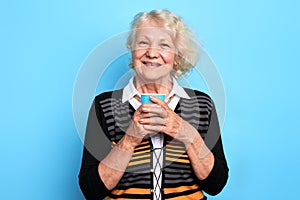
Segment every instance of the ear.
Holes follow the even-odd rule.
[[[133,59],[131,59],[129,65],[130,68],[134,68]]]
[[[178,64],[177,61],[174,61],[173,68],[177,67]]]

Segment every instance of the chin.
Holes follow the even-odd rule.
[[[170,76],[172,76],[168,72],[172,71],[167,68],[162,68],[162,67],[151,69],[147,67],[143,66],[140,68],[136,69],[136,75],[137,77],[145,82],[153,82],[151,83],[160,82],[165,80],[169,80]]]
[[[144,81],[142,82],[151,83],[160,82],[164,80],[164,79],[169,80],[169,76],[166,76],[162,77],[157,75],[157,73],[155,74],[148,73],[146,76],[137,76],[142,80]]]

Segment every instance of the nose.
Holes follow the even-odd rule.
[[[159,50],[158,49],[154,47],[149,47],[151,48],[147,49],[146,56],[150,58],[158,58],[159,56]]]

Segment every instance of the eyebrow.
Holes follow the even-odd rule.
[[[147,36],[145,35],[137,35],[136,38],[145,38],[149,40],[151,39]]]
[[[159,42],[169,42],[174,43],[171,37],[170,39],[168,38],[163,37],[165,38],[161,38],[160,37]],[[136,39],[140,38],[144,38],[148,40],[151,40],[151,38],[150,38],[146,35],[138,35],[140,36],[136,36]]]

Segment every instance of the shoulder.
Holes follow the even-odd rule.
[[[104,92],[102,93],[97,95],[95,98],[95,103],[100,103],[105,102],[110,100],[110,101],[114,99],[120,99],[120,100],[122,99],[123,89],[118,90]]]
[[[211,104],[213,104],[213,101],[211,97],[207,94],[201,91],[190,89],[188,88],[184,88],[185,92],[191,97],[191,100],[195,99],[200,100],[204,100]]]

